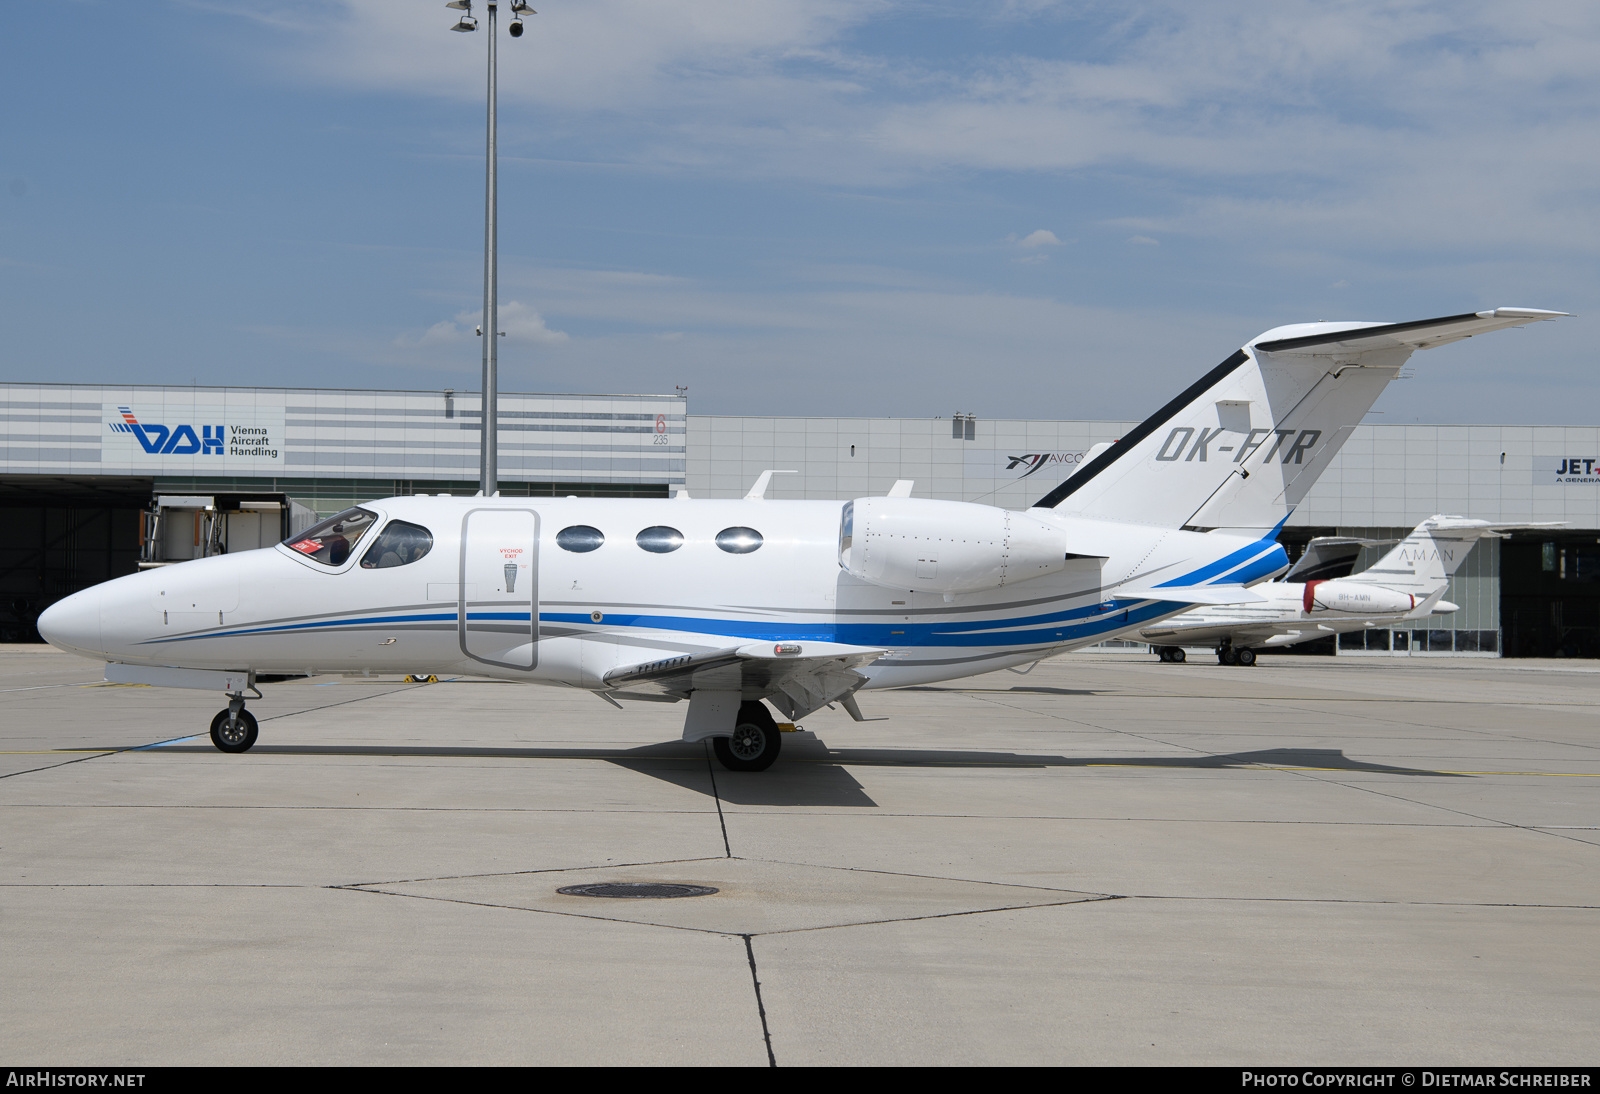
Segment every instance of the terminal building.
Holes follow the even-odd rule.
[[[369,498],[418,493],[475,493],[482,412],[475,392],[0,384],[0,508],[7,533],[0,545],[0,641],[37,640],[34,621],[47,605],[78,589],[146,566],[269,545],[322,517]],[[680,396],[502,394],[499,408],[500,492],[511,496],[739,497],[765,469],[793,471],[773,478],[768,498],[846,499],[884,493],[898,480],[915,480],[914,495],[1025,508],[1074,471],[1094,444],[1115,440],[1137,423],[1023,420],[691,416]],[[1399,539],[1431,514],[1448,513],[1503,523],[1562,521],[1566,526],[1480,541],[1444,595],[1462,610],[1427,620],[1428,629],[1354,633],[1288,649],[1359,656],[1600,657],[1600,427],[1365,425],[1354,431],[1280,536],[1292,557],[1314,535]],[[1363,569],[1385,549],[1369,547],[1356,564]]]

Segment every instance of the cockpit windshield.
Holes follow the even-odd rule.
[[[282,541],[289,548],[321,564],[336,568],[346,562],[355,546],[378,519],[376,514],[358,507],[345,510],[305,531]]]
[[[430,551],[433,544],[433,538],[430,532],[424,527],[400,520],[394,520],[386,525],[361,560],[360,566],[365,569],[398,567],[418,561]]]

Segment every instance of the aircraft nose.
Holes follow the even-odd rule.
[[[99,589],[90,588],[73,594],[53,604],[42,613],[37,622],[38,630],[47,642],[63,650],[99,657],[102,647]]]

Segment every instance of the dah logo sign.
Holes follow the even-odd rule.
[[[223,455],[223,425],[203,425],[203,438],[197,437],[191,424],[182,424],[170,429],[165,425],[140,423],[129,407],[120,405],[117,409],[123,421],[110,423],[111,431],[132,434],[146,453],[180,455]]]
[[[176,469],[248,469],[281,466],[284,423],[283,409],[274,407],[188,404],[177,407],[155,403],[156,408],[104,403],[102,419],[109,433],[103,435],[102,459],[106,464],[139,467],[168,464]]]

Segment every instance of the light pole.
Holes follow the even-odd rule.
[[[485,497],[493,497],[498,491],[498,481],[497,274],[497,120],[496,19],[499,0],[483,0],[487,8],[487,94],[486,195],[483,319],[478,332],[483,339],[481,435],[480,442],[480,492]],[[472,0],[452,0],[444,6],[464,13],[451,29],[458,32],[474,32],[478,24],[471,14]],[[520,37],[523,31],[521,15],[535,13],[524,0],[510,0],[513,22],[508,29],[512,37]]]

